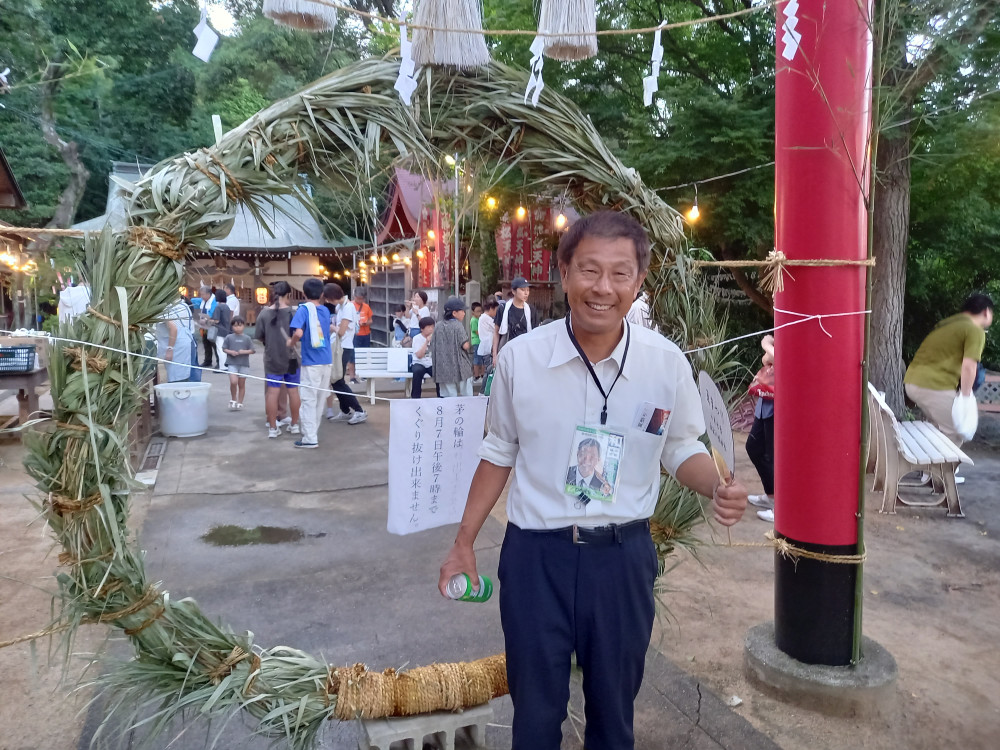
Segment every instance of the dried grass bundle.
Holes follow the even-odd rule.
[[[263,14],[276,23],[295,29],[313,32],[331,31],[335,29],[338,19],[337,13],[335,8],[309,0],[263,0]]]
[[[483,34],[455,31],[434,31],[418,28],[413,30],[413,58],[416,65],[440,65],[465,70],[486,66],[491,60]],[[413,21],[415,25],[446,29],[482,30],[482,0],[417,0]]]
[[[596,13],[595,0],[541,0],[538,30],[543,33],[556,33],[560,36],[542,38],[544,42],[543,54],[552,59],[567,61],[577,61],[596,56],[598,48],[596,33]]]

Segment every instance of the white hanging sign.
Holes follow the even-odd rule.
[[[403,103],[409,106],[412,100],[412,96],[417,87],[417,82],[413,76],[416,68],[412,56],[412,43],[407,37],[407,26],[403,23],[400,27],[400,69],[394,87],[399,93]]]
[[[663,48],[661,42],[661,29],[657,28],[654,33],[654,42],[651,57],[651,74],[643,79],[643,94],[644,106],[651,106],[653,94],[658,90],[658,79],[663,53]]]
[[[532,106],[537,107],[540,95],[545,86],[542,77],[542,70],[544,61],[543,52],[545,44],[543,37],[536,36],[530,48],[532,55],[529,65],[531,71],[524,98],[524,103],[528,103],[530,95]]]
[[[219,40],[219,35],[209,26],[207,16],[207,11],[202,9],[201,19],[199,23],[193,31],[197,39],[197,43],[192,51],[192,54],[207,63]]]
[[[401,535],[459,522],[462,517],[473,475],[479,462],[478,453],[484,433],[487,399],[475,397],[428,399],[400,399],[392,401],[390,407],[388,532]]]
[[[795,0],[790,0],[783,6],[783,12],[785,16],[785,21],[783,25],[784,33],[782,37],[783,46],[782,55],[786,60],[792,61],[797,53],[802,38],[802,34],[796,30],[799,20],[796,14],[799,9],[799,3]]]

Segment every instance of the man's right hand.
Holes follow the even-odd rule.
[[[478,583],[479,578],[477,570],[475,554],[471,545],[467,545],[456,542],[451,549],[440,569],[439,584],[439,590],[442,595],[447,598],[447,584],[454,575],[462,573],[469,575],[470,579]]]

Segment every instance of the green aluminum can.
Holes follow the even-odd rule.
[[[493,584],[489,578],[480,575],[478,587],[473,588],[470,576],[461,572],[453,576],[449,581],[447,587],[448,597],[454,600],[470,602],[484,602],[490,599],[493,592]]]

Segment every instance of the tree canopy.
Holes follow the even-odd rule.
[[[398,47],[397,29],[344,15],[333,33],[310,34],[278,27],[260,15],[261,0],[222,0],[237,20],[235,34],[223,38],[207,65],[191,55],[199,12],[198,0],[107,0],[0,0],[0,68],[10,66],[11,91],[1,98],[0,141],[30,203],[27,213],[0,215],[13,223],[41,225],[51,221],[72,177],[66,157],[42,135],[47,117],[60,139],[74,144],[89,176],[75,212],[76,221],[103,213],[111,160],[151,163],[212,141],[211,114],[220,114],[225,128],[233,127],[271,102],[352,61]],[[773,246],[774,11],[767,11],[662,33],[664,56],[653,106],[642,105],[642,78],[649,74],[653,34],[601,36],[598,57],[576,63],[544,62],[544,83],[565,92],[585,110],[611,149],[677,208],[688,209],[697,195],[702,217],[689,228],[691,244],[720,259],[762,258]],[[1000,183],[1000,114],[1000,15],[997,0],[956,0],[950,3],[891,3],[883,52],[882,124],[889,137],[913,136],[905,152],[911,171],[912,220],[904,249],[908,277],[902,350],[907,357],[941,312],[955,308],[970,290],[997,290]],[[598,3],[598,28],[642,27],[744,9],[745,0],[623,0]],[[486,28],[534,28],[535,0],[484,0]],[[344,232],[361,234],[369,221],[358,197],[322,193],[326,213]],[[755,317],[743,307],[735,322],[749,329],[766,322],[771,299],[757,288],[754,274],[733,273],[733,282],[762,311]],[[530,57],[527,37],[488,37],[494,57],[525,68]],[[403,4],[390,0],[353,0],[353,4],[394,18]],[[520,188],[516,171],[500,187],[514,195]],[[1000,363],[991,335],[988,361]]]

